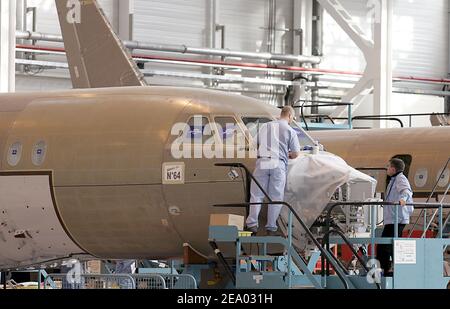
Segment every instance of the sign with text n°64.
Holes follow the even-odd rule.
[[[184,162],[173,162],[169,163],[165,163],[163,164],[162,173],[162,180],[163,184],[184,184],[185,182],[185,166]]]

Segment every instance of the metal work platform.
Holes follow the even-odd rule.
[[[268,202],[260,204],[266,206],[274,204],[286,206],[289,211],[286,237],[255,237],[240,233],[235,226],[210,226],[209,231],[209,241],[217,256],[225,268],[235,288],[256,289],[316,288],[321,289],[401,289],[408,288],[423,289],[427,288],[444,289],[450,284],[450,274],[444,274],[444,256],[450,245],[450,239],[444,237],[444,230],[448,223],[443,218],[443,210],[450,208],[447,204],[416,203],[408,205],[420,209],[435,209],[439,216],[439,231],[436,239],[424,239],[401,238],[398,232],[398,222],[394,222],[395,234],[393,238],[377,238],[377,206],[395,206],[396,218],[398,219],[399,204],[384,202],[336,203],[328,207],[326,225],[321,244],[290,204],[280,201],[273,201],[245,165],[239,163],[219,164],[216,166],[242,168],[245,172],[247,180],[252,180],[265,195]],[[331,213],[338,207],[349,207],[347,206],[370,207],[371,213],[369,225],[371,226],[370,237],[362,238],[350,238],[339,228],[331,224]],[[315,245],[317,252],[311,255],[308,260],[299,253],[293,244],[293,219],[302,227],[308,240]],[[393,277],[383,275],[376,260],[375,247],[379,244],[393,245]],[[361,272],[351,272],[330,249],[336,245],[347,245],[355,260],[360,264]],[[220,247],[226,244],[233,244],[235,252],[233,264],[228,263]],[[258,244],[262,249],[255,255],[246,253],[245,245]],[[281,254],[269,254],[268,247],[272,245],[281,245],[283,249]],[[248,207],[255,204],[247,202],[240,204],[214,205],[216,207]],[[313,273],[319,259],[321,259],[321,273]],[[370,248],[370,254],[363,254],[364,250],[356,250],[355,246]],[[331,234],[339,236],[331,238]]]
[[[303,129],[307,131],[328,130],[349,130],[353,129],[352,114],[352,110],[353,104],[351,103],[336,102],[320,101],[299,101],[303,104],[296,106],[292,106],[295,108],[299,108],[300,110],[301,121],[300,123]],[[318,109],[325,107],[347,107],[348,119],[341,123],[336,123],[336,120],[332,118],[328,115],[320,114],[315,114],[305,115],[305,108],[311,108]],[[315,122],[307,120],[312,118]]]

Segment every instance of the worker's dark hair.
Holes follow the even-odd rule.
[[[405,168],[405,164],[403,160],[396,158],[394,158],[389,161],[391,166],[395,168],[397,173],[402,172],[404,172]]]

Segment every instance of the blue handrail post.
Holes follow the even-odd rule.
[[[348,113],[349,125],[349,129],[353,129],[352,111],[352,105],[348,105]]]
[[[395,205],[395,216],[394,225],[395,223],[394,228],[394,237],[397,238],[399,237],[398,225],[399,223],[398,221],[399,207],[402,207],[399,205]]]
[[[292,275],[291,271],[292,265],[292,221],[293,220],[292,215],[292,211],[289,210],[288,223],[288,285],[289,289],[292,288]]]
[[[427,220],[427,209],[425,209],[424,214],[424,223],[423,230],[423,234],[426,235],[427,225],[428,227],[427,223],[428,225]]]
[[[376,207],[374,204],[370,209],[371,215],[370,213],[371,221],[371,257],[374,258],[375,258],[375,246],[376,228],[376,221],[377,223],[376,216]]]
[[[241,255],[241,241],[239,237],[238,236],[236,243],[236,260],[235,265],[236,269],[235,271],[236,273],[240,271],[241,264],[241,260],[239,258]],[[251,271],[251,261],[247,261],[246,264],[247,271]]]
[[[439,207],[439,238],[441,238],[442,240],[443,236],[443,206],[441,202],[441,205]]]

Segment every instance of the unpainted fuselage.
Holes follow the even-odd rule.
[[[20,192],[11,192],[16,198],[14,209],[23,208],[25,212],[16,213],[6,200],[1,200],[0,209],[6,209],[0,216],[0,245],[0,267],[13,263],[20,265],[39,260],[39,251],[52,251],[42,247],[42,243],[59,241],[55,234],[46,235],[47,239],[40,239],[49,225],[35,221],[47,221],[32,212],[46,202],[45,211],[52,205],[60,222],[52,222],[51,226],[60,224],[73,242],[69,247],[66,241],[53,245],[54,254],[46,255],[47,259],[66,254],[84,252],[102,258],[160,258],[180,255],[185,241],[204,253],[208,251],[207,230],[210,213],[232,213],[245,214],[244,210],[212,208],[215,203],[244,202],[244,189],[242,177],[232,181],[227,175],[228,171],[213,165],[220,162],[243,162],[251,166],[254,160],[242,159],[173,159],[170,146],[178,136],[170,134],[175,123],[185,123],[194,115],[203,115],[212,121],[217,116],[235,117],[239,126],[244,127],[240,116],[268,117],[274,119],[279,110],[261,105],[258,101],[238,96],[230,96],[218,92],[156,87],[133,87],[101,90],[84,90],[47,94],[1,95],[0,100],[0,130],[1,178],[6,187],[16,181],[38,186],[31,177],[48,172],[51,184],[49,198],[34,200],[32,187],[26,195],[27,185],[22,186]],[[181,161],[185,164],[184,185],[162,185],[162,163]],[[44,159],[36,160],[36,150],[39,146]],[[66,247],[74,248],[74,243],[78,248],[78,252],[66,252]],[[27,216],[28,210],[30,222],[16,218]],[[14,237],[18,230],[27,232]]]
[[[243,202],[245,194],[243,177],[233,180],[228,177],[228,170],[216,167],[215,163],[242,162],[253,168],[255,160],[247,158],[175,159],[171,153],[172,144],[179,136],[172,132],[173,124],[187,122],[195,115],[203,115],[213,124],[217,117],[233,117],[242,131],[247,130],[242,117],[266,118],[275,119],[280,111],[253,99],[211,91],[164,87],[129,87],[121,88],[80,90],[45,94],[15,94],[0,96],[0,181],[5,191],[0,199],[0,268],[22,266],[84,252],[100,258],[126,259],[167,258],[181,255],[183,242],[206,254],[210,252],[207,240],[210,213],[232,213],[244,215],[246,210],[213,208],[214,204]],[[355,167],[383,167],[392,156],[400,154],[411,154],[413,158],[411,169],[412,176],[422,166],[428,169],[429,181],[423,186],[414,188],[421,192],[431,191],[439,169],[450,153],[449,128],[430,129],[378,130],[312,133],[329,151],[341,156]],[[163,163],[184,162],[185,172],[183,184],[163,184]],[[218,133],[215,142],[220,143]]]

